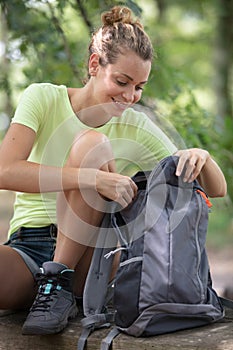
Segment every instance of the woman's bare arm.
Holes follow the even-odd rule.
[[[182,172],[185,166],[186,168],[184,179],[186,181],[192,181],[197,178],[202,186],[210,197],[222,197],[226,195],[227,191],[227,186],[225,178],[223,173],[220,168],[217,164],[211,157],[208,151],[202,149],[196,148],[191,149],[183,150],[176,151],[175,155],[179,156],[179,160],[177,168],[176,175],[179,176]]]
[[[127,198],[128,204],[136,192],[136,186],[130,177],[124,176],[112,171],[108,172],[92,168],[85,168],[61,167],[48,166],[31,162],[27,160],[33,147],[36,135],[32,129],[17,123],[11,125],[0,147],[0,189],[31,193],[53,192],[57,192],[69,190],[86,189],[93,189],[97,191],[103,196],[121,203],[123,197]]]
[[[66,169],[46,166],[27,161],[33,146],[36,135],[32,129],[20,124],[12,124],[9,129],[0,147],[0,188],[15,191],[33,193],[59,191],[63,189],[73,189],[77,188],[78,169]]]

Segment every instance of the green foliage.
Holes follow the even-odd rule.
[[[233,245],[233,224],[232,211],[232,207],[230,203],[226,203],[223,199],[212,199],[213,206],[210,213],[209,218],[209,222],[207,239],[207,243],[209,247],[216,248],[223,248],[228,247]]]
[[[231,197],[232,201],[233,199],[233,141],[232,143],[233,135],[233,117],[229,116],[225,118],[225,119],[223,127],[224,132],[223,133],[221,128],[218,133],[219,135],[219,146],[216,151],[218,152],[220,160],[221,165],[227,180],[228,188],[228,192]]]
[[[184,140],[187,147],[199,147],[208,149],[218,162],[224,171],[228,184],[228,192],[233,200],[233,184],[232,180],[233,170],[233,145],[232,141],[233,115],[218,115],[217,106],[223,103],[223,98],[228,99],[228,104],[232,106],[232,99],[226,96],[215,95],[215,73],[218,67],[214,63],[213,57],[216,50],[215,46],[218,34],[217,22],[223,11],[224,2],[203,0],[188,2],[184,0],[180,0],[175,2],[157,1],[165,5],[162,10],[155,6],[156,2],[148,1],[141,5],[145,13],[150,4],[150,11],[154,7],[146,21],[147,28],[157,53],[157,57],[153,65],[149,84],[144,96],[145,104],[149,103],[157,110],[162,111],[175,127]],[[232,22],[228,27],[229,32],[233,32]],[[220,58],[227,53],[222,52]],[[229,51],[233,48],[229,46]]]
[[[17,63],[24,62],[25,64],[22,69],[25,76],[25,81],[21,84],[20,88],[25,87],[29,83],[37,81],[51,81],[55,83],[77,83],[81,78],[81,60],[83,63],[83,47],[85,35],[78,33],[76,38],[72,38],[76,41],[69,41],[61,26],[65,26],[68,19],[65,15],[64,1],[55,2],[60,5],[57,7],[45,1],[29,1],[21,2],[13,0],[5,3],[4,8],[6,15],[8,27],[10,30],[10,34],[8,50],[8,54],[13,63]],[[83,38],[81,43],[77,37]],[[18,57],[15,55],[18,50]]]

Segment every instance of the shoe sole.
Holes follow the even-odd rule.
[[[55,334],[61,332],[67,325],[69,320],[76,317],[78,313],[78,309],[76,305],[73,305],[70,310],[67,318],[62,321],[61,322],[57,327],[50,328],[46,327],[46,328],[34,325],[34,326],[27,325],[23,326],[22,331],[22,335],[44,335]]]

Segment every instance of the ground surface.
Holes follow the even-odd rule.
[[[226,288],[233,290],[233,246],[230,246],[220,250],[215,248],[215,249],[207,247],[213,282],[214,287],[221,296]],[[0,191],[0,244],[6,240],[8,227],[9,227],[9,221],[13,211],[14,194],[10,192],[6,191]],[[233,293],[232,296],[233,299]]]
[[[117,350],[195,350],[233,350],[233,310],[226,309],[226,313],[223,319],[216,323],[205,326],[192,329],[145,338],[137,338],[128,336],[122,333],[118,337],[114,339],[112,349]],[[69,322],[68,327],[62,332],[56,335],[34,336],[26,336],[21,334],[23,323],[27,314],[26,312],[22,312],[16,314],[5,316],[0,316],[0,350],[26,350],[30,349],[37,350],[77,350],[77,345],[78,339],[81,333],[81,328],[80,317],[77,317]],[[88,340],[86,350],[99,350],[101,341],[106,337],[110,330],[109,328],[104,328],[92,333]]]

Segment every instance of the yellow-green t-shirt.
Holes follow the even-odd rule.
[[[67,88],[63,85],[59,86],[47,83],[31,84],[24,92],[17,107],[12,123],[20,123],[34,130],[36,134],[35,141],[30,155],[28,159],[29,161],[46,165],[62,167],[64,165],[75,137],[80,131],[91,128],[81,122],[72,109],[67,92]],[[110,139],[116,163],[117,171],[122,174],[130,176],[141,170],[151,170],[159,160],[175,152],[176,148],[169,139],[149,118],[145,113],[136,111],[131,108],[125,111],[121,117],[114,117],[104,125],[95,129],[104,134]],[[39,227],[48,225],[52,223],[56,223],[56,193],[43,193],[39,194],[17,193],[14,208],[14,214],[10,224],[9,234],[15,232],[20,226],[29,227]]]

